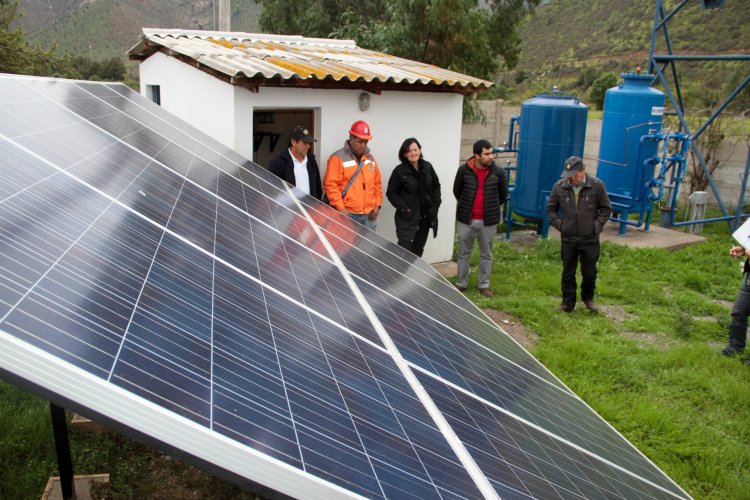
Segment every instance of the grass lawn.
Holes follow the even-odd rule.
[[[719,499],[750,498],[750,367],[742,365],[741,358],[727,359],[718,353],[725,344],[730,308],[740,282],[739,264],[727,255],[732,241],[725,223],[713,223],[703,229],[709,241],[672,252],[653,249],[634,249],[603,242],[597,296],[606,313],[593,316],[583,309],[571,314],[558,313],[560,272],[559,241],[541,240],[520,247],[499,241],[494,247],[493,299],[486,299],[470,288],[469,296],[481,308],[491,307],[511,315],[538,336],[530,351],[619,431],[694,497]],[[110,486],[99,494],[112,498],[253,498],[252,494],[113,433],[85,434],[72,430],[71,437],[76,474],[110,473]],[[0,499],[39,498],[49,475],[57,475],[47,402],[0,381]]]
[[[486,299],[473,290],[469,295],[480,307],[497,309],[514,316],[539,338],[529,350],[611,424],[695,498],[750,499],[750,367],[742,364],[744,357],[729,359],[718,353],[726,344],[730,310],[741,281],[740,263],[727,256],[732,242],[726,223],[712,223],[703,229],[708,241],[671,252],[658,249],[634,249],[603,241],[596,298],[605,314],[593,315],[581,307],[573,314],[560,313],[560,241],[540,240],[531,246],[521,247],[502,242],[495,244],[492,282],[495,298]]]

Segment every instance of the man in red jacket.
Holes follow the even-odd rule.
[[[453,191],[457,201],[456,215],[459,249],[456,286],[462,292],[468,288],[469,266],[469,259],[475,240],[478,240],[479,253],[478,280],[477,286],[480,294],[488,298],[495,296],[490,288],[490,278],[492,266],[492,247],[500,217],[501,208],[505,201],[508,191],[508,185],[505,171],[494,163],[494,148],[487,140],[478,140],[473,147],[473,157],[458,169],[454,182]]]

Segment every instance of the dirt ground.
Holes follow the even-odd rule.
[[[507,333],[527,350],[535,345],[538,340],[538,334],[532,330],[526,328],[521,321],[513,316],[501,311],[488,308],[484,308],[483,312]],[[601,306],[601,314],[616,323],[620,323],[632,316],[619,306]],[[623,335],[633,337],[645,344],[654,344],[660,342],[656,337],[652,338],[645,334],[639,334],[624,332]]]
[[[534,345],[538,339],[538,335],[534,332],[526,328],[517,318],[498,310],[486,308],[482,311],[521,345],[527,350]]]

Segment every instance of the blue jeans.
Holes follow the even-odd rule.
[[[490,278],[492,266],[492,246],[497,230],[497,225],[485,226],[483,220],[472,220],[470,225],[461,222],[457,222],[457,230],[459,249],[457,268],[457,278],[456,285],[465,289],[468,285],[468,279],[470,267],[469,260],[474,243],[478,239],[479,256],[478,277],[478,289],[490,288]]]
[[[349,218],[354,221],[374,231],[376,230],[377,224],[377,218],[374,222],[369,220],[369,214],[358,214],[349,212]]]
[[[750,279],[750,275],[747,274],[743,276],[743,282],[733,306],[731,313],[732,320],[729,329],[729,344],[739,350],[745,350],[748,322],[748,317],[750,314],[750,287],[747,280]]]

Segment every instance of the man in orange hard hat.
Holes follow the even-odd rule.
[[[357,222],[373,230],[377,228],[377,220],[382,203],[382,195],[381,174],[377,163],[368,147],[368,143],[372,138],[370,127],[366,122],[360,120],[353,123],[349,131],[349,138],[341,149],[332,154],[328,159],[326,171],[323,180],[323,188],[328,199],[330,205]]]

